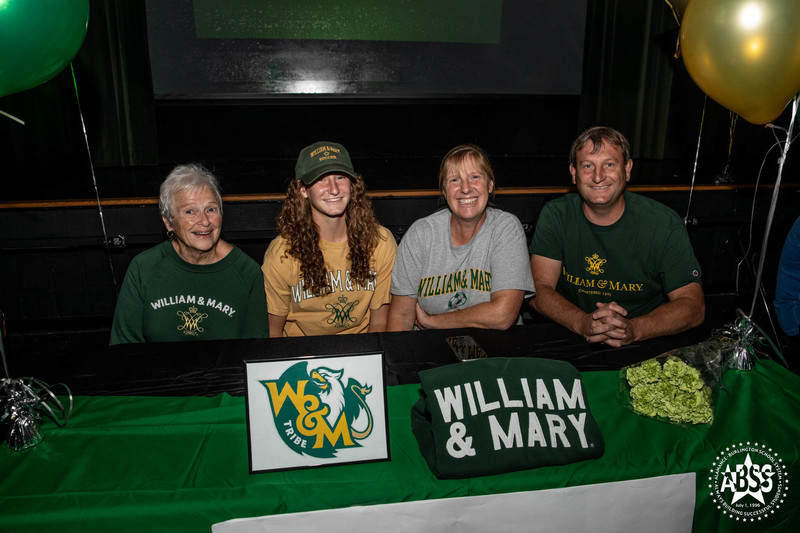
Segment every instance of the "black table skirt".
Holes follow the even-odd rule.
[[[672,349],[698,343],[710,337],[711,326],[702,326],[683,333],[616,348],[600,344],[591,344],[557,324],[542,323],[515,326],[506,331],[471,329],[439,330],[293,338],[139,344],[108,347],[103,340],[94,337],[89,341],[79,338],[52,350],[21,350],[8,345],[7,356],[12,377],[34,377],[50,384],[66,383],[75,395],[211,396],[224,392],[236,395],[244,394],[244,361],[383,351],[386,357],[386,384],[390,385],[418,383],[418,371],[459,362],[446,340],[450,337],[469,335],[480,345],[489,357],[535,357],[559,359],[570,362],[580,371],[611,370],[658,355]]]

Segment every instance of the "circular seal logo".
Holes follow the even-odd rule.
[[[770,517],[782,505],[788,491],[788,476],[785,465],[776,452],[764,444],[746,442],[732,445],[717,455],[710,472],[708,485],[713,502],[724,515],[742,522],[755,522]]]

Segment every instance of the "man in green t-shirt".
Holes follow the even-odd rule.
[[[530,304],[540,313],[585,337],[588,342],[602,342],[615,347],[646,339],[679,332],[701,324],[704,319],[705,309],[700,267],[695,257],[683,222],[674,211],[654,200],[624,190],[633,165],[628,140],[618,131],[604,127],[594,127],[582,133],[574,142],[570,154],[570,171],[578,193],[570,194],[546,204],[539,218],[530,248],[532,273],[537,291]]]

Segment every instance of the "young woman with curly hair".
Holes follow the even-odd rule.
[[[317,142],[303,149],[298,157],[295,169],[295,178],[289,185],[285,202],[277,220],[280,235],[269,244],[262,267],[265,277],[271,337],[371,332],[383,331],[386,324],[390,294],[391,273],[396,253],[396,243],[392,234],[377,222],[362,177],[354,171],[347,149],[337,143]]]

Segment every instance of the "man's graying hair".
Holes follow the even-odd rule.
[[[627,163],[631,158],[631,151],[630,144],[626,137],[618,131],[612,128],[601,126],[597,126],[588,129],[581,133],[573,143],[570,151],[569,158],[570,166],[577,167],[577,154],[588,142],[592,142],[593,148],[591,152],[593,154],[597,153],[600,149],[604,141],[607,143],[617,147],[621,150],[623,157],[623,163]]]

